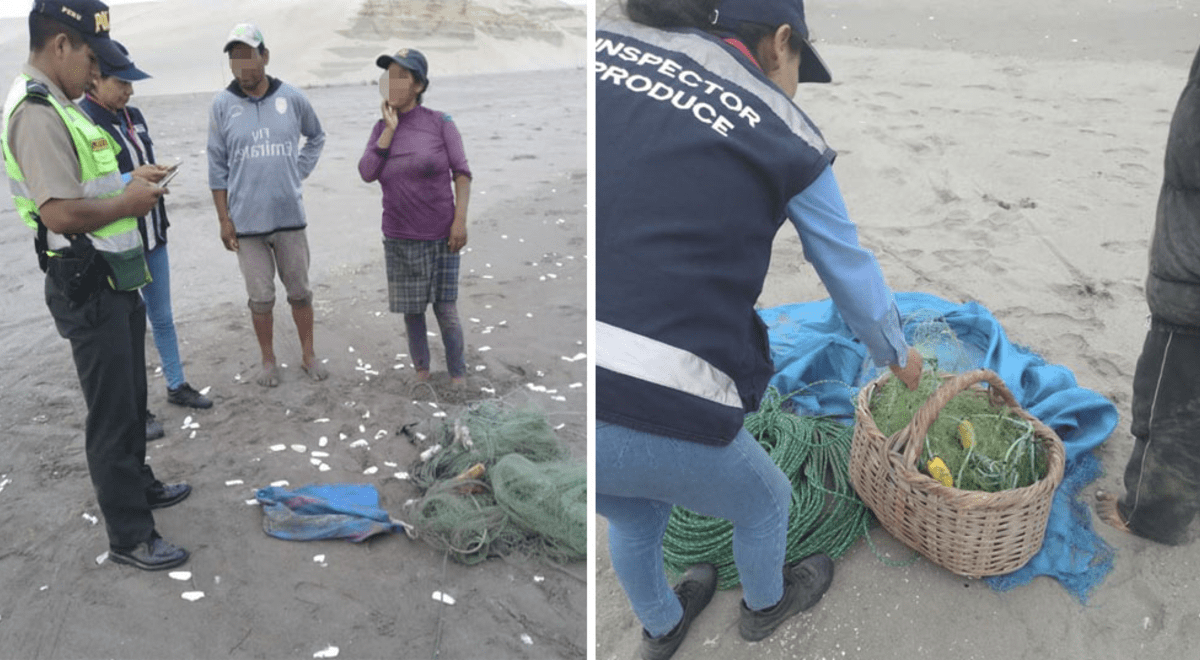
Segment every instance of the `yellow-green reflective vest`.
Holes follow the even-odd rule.
[[[119,195],[124,187],[118,167],[116,154],[119,148],[104,130],[92,122],[89,117],[73,105],[64,106],[42,86],[35,83],[31,86],[42,91],[30,91],[32,78],[22,73],[15,80],[7,95],[0,139],[3,144],[4,161],[14,203],[21,218],[30,228],[37,230],[40,223],[37,206],[8,142],[9,121],[15,109],[33,93],[55,109],[68,129],[74,144],[81,167],[81,180],[86,198],[107,198]],[[108,283],[114,290],[125,291],[136,290],[148,283],[150,278],[136,217],[124,217],[86,235],[110,268]],[[47,253],[52,256],[70,246],[68,238],[47,231]]]

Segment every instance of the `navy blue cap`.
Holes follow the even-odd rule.
[[[125,67],[116,67],[109,64],[105,61],[101,59],[100,64],[100,69],[103,76],[110,77],[114,77],[126,82],[134,82],[152,77],[135,66],[131,60]],[[113,43],[122,54],[128,59],[128,50],[119,42],[113,39]]]
[[[802,37],[801,60],[799,72],[799,82],[811,82],[824,83],[831,82],[832,78],[828,69],[809,41],[809,33],[806,23],[803,4],[803,0],[723,0],[719,5],[713,21],[715,26],[736,32],[743,22],[753,23],[774,27],[787,24]]]
[[[409,49],[405,48],[392,55],[385,54],[379,56],[376,61],[377,66],[386,70],[392,62],[412,72],[422,81],[428,81],[428,66],[424,55],[416,49]]]
[[[79,32],[101,62],[105,62],[117,67],[125,66],[132,63],[115,46],[109,35],[110,27],[109,6],[98,0],[35,0],[30,14],[40,14],[73,28]]]

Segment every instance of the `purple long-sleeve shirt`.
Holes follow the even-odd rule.
[[[379,181],[382,189],[382,230],[385,237],[418,240],[434,240],[447,238],[454,218],[455,203],[452,179],[459,175],[471,176],[460,135],[450,116],[418,105],[414,110],[399,115],[399,123],[390,147],[385,150],[377,147],[377,141],[384,128],[383,120],[376,122],[359,164],[360,175],[365,182]]]

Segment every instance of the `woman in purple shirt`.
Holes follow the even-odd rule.
[[[382,191],[382,224],[389,289],[390,311],[404,314],[409,351],[420,382],[430,378],[430,358],[425,318],[426,305],[431,303],[442,334],[450,380],[456,387],[466,384],[463,335],[456,306],[460,251],[467,241],[466,216],[471,177],[460,135],[449,115],[422,107],[421,101],[428,84],[426,59],[415,49],[403,49],[393,55],[381,55],[375,63],[387,72],[381,77],[382,119],[375,125],[358,166],[364,182],[380,181]]]

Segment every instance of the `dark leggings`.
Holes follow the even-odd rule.
[[[1132,531],[1139,535],[1161,543],[1178,544],[1185,541],[1187,528],[1200,510],[1200,398],[1200,329],[1170,325],[1154,320],[1148,333],[1135,371],[1132,407],[1132,430],[1136,442],[1124,473],[1125,494],[1119,502],[1120,512]]]
[[[442,336],[450,378],[461,378],[465,376],[466,369],[465,365],[463,333],[457,310],[456,302],[436,302],[431,304]],[[423,312],[418,314],[404,314],[409,351],[415,368],[419,371],[428,371],[430,367],[430,356],[425,315]]]

